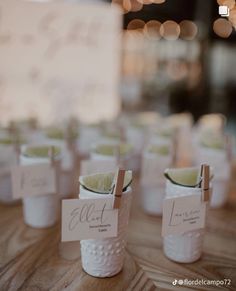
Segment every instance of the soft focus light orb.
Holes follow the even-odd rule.
[[[159,21],[155,20],[152,20],[148,21],[145,25],[144,31],[146,35],[147,36],[151,39],[160,39],[161,35],[160,37],[160,31],[161,23]]]
[[[137,0],[130,0],[131,6],[131,7],[130,11],[135,12],[139,11],[143,8],[143,4],[141,3]]]
[[[231,9],[233,8],[235,4],[235,0],[225,0],[221,1],[218,1],[223,3],[219,5],[227,6],[230,10]]]
[[[151,4],[152,4],[152,0],[136,0],[142,4],[146,5]]]
[[[161,4],[165,2],[167,0],[152,0],[152,3],[155,4]]]
[[[219,36],[223,38],[228,38],[232,32],[232,27],[231,23],[227,20],[223,18],[218,18],[213,24],[213,29],[215,33]]]
[[[160,32],[161,36],[168,40],[175,40],[179,37],[180,33],[180,26],[175,22],[171,20],[168,20],[162,24],[160,28]]]
[[[128,24],[127,29],[130,30],[142,30],[144,28],[145,24],[145,22],[143,20],[139,19],[135,19],[131,20]]]
[[[181,38],[188,40],[191,40],[195,38],[198,32],[198,28],[196,24],[194,22],[188,20],[184,20],[179,23],[180,28],[180,34]]]

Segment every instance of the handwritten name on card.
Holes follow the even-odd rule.
[[[113,237],[117,236],[118,226],[118,209],[112,209],[112,196],[111,198],[99,199],[70,199],[62,201],[62,241],[73,241],[85,239],[100,239],[108,237]]]
[[[49,163],[45,163],[43,164],[32,165],[22,166],[18,166],[12,167],[11,176],[12,182],[13,198],[20,198],[28,196],[35,196],[45,194],[56,193],[56,175],[55,171]]]
[[[81,161],[81,175],[88,175],[101,172],[113,172],[116,170],[117,166],[117,162],[114,160],[85,160]]]
[[[162,231],[162,236],[174,234],[181,234],[185,232],[197,229],[204,228],[205,226],[206,203],[201,202],[201,195],[195,195],[187,196],[171,198],[166,198],[163,203],[163,208]]]

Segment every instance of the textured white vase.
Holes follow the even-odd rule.
[[[172,159],[171,155],[160,155],[147,152],[144,152],[142,157],[141,180],[141,200],[142,206],[145,212],[152,215],[162,215],[163,201],[165,194],[165,183],[164,170],[171,166]],[[147,172],[145,168],[145,164],[148,165],[156,163],[155,172],[150,175],[148,170]]]
[[[184,263],[191,263],[197,260],[201,257],[202,251],[203,242],[204,234],[204,229],[199,229],[197,230],[189,231],[185,233],[177,235],[168,235],[163,238],[163,242],[164,252],[167,257],[172,260],[177,262]],[[167,180],[166,185],[166,198],[180,197],[182,196],[198,194],[196,195],[202,195],[202,192],[200,188],[187,187],[176,185]]]
[[[59,197],[57,193],[44,194],[39,196],[27,197],[23,198],[23,208],[24,220],[26,224],[34,228],[46,228],[54,225],[58,221],[59,215]],[[44,163],[49,161],[49,158],[45,158],[29,157],[23,155],[24,150],[23,149],[20,159],[20,165],[28,165],[39,164]]]
[[[89,274],[95,277],[111,277],[115,275],[121,271],[123,267],[125,255],[126,240],[129,217],[132,195],[132,191],[130,187],[129,187],[126,192],[123,192],[121,201],[121,205],[119,210],[118,223],[118,233],[117,237],[100,239],[81,240],[81,252],[82,266],[85,271]],[[106,194],[100,194],[88,191],[81,187],[80,188],[80,199],[97,198],[104,198]]]

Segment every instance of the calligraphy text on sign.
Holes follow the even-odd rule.
[[[46,194],[56,193],[56,184],[55,169],[48,162],[43,164],[39,164],[23,166],[18,166],[12,167],[11,176],[12,180],[13,198],[20,198],[28,196],[34,196]]]
[[[62,241],[72,241],[84,239],[99,239],[107,237],[113,237],[117,236],[118,218],[118,210],[112,208],[112,198],[107,198],[103,199],[71,199],[62,201]]]
[[[196,195],[185,196],[165,199],[163,205],[163,210],[162,233],[163,236],[173,234],[181,234],[185,232],[197,229],[204,228],[205,224],[206,203],[201,201],[201,195],[195,194]]]

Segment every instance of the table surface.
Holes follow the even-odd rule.
[[[162,250],[161,225],[161,218],[147,215],[141,209],[139,199],[133,199],[125,264],[122,272],[112,278],[100,279],[89,276],[82,270],[80,258],[80,247],[79,242],[67,243],[60,243],[60,224],[48,229],[38,230],[26,226],[23,221],[21,205],[11,206],[0,205],[0,290],[27,290],[31,291],[48,290],[110,290],[176,290],[176,286],[171,285],[174,279],[207,279],[214,280],[231,279],[231,286],[226,287],[204,286],[181,286],[181,290],[236,290],[236,194],[236,181],[232,178],[229,200],[226,206],[219,210],[210,210],[207,219],[207,227],[204,242],[203,254],[200,260],[191,264],[176,264],[165,257]],[[140,197],[136,182],[134,188],[134,196]],[[236,172],[234,168],[234,178]]]

